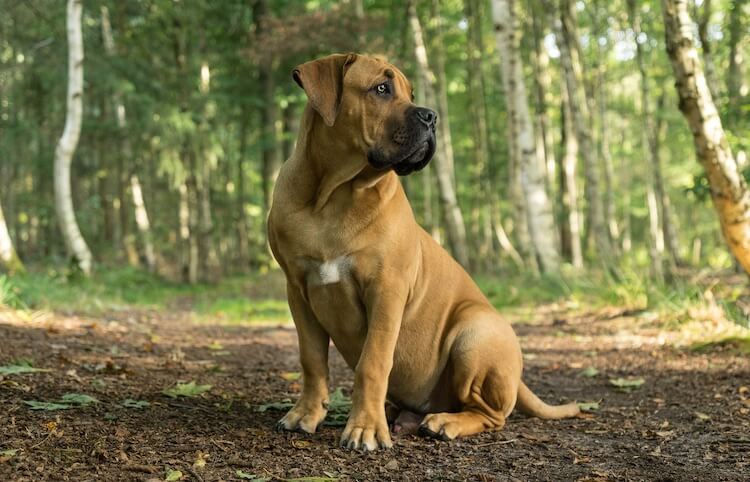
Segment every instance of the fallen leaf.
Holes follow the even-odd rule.
[[[150,404],[148,401],[129,399],[125,399],[121,404],[123,407],[130,408],[142,409],[150,406]]]
[[[675,431],[674,430],[670,430],[668,431],[659,431],[655,432],[657,436],[664,438],[670,437],[674,435]]]
[[[299,380],[301,376],[301,372],[283,372],[279,375],[285,380],[290,381],[295,381]]]
[[[580,410],[585,412],[589,412],[599,410],[600,406],[600,404],[597,400],[593,402],[578,402],[577,404]]]
[[[63,404],[64,403],[71,404],[83,407],[93,404],[99,403],[99,400],[94,397],[88,395],[75,393],[68,393],[63,395],[61,400]]]
[[[636,378],[614,378],[609,380],[609,384],[623,391],[632,391],[638,389],[645,383],[645,379],[640,377]]]
[[[301,449],[307,449],[311,447],[313,443],[307,440],[292,440],[291,445],[296,448]]]
[[[201,469],[205,467],[207,459],[210,455],[206,452],[198,451],[196,453],[196,459],[193,463],[193,467],[195,468],[199,468]]]
[[[225,348],[224,347],[221,343],[217,341],[214,341],[207,347],[211,350],[218,351],[218,350],[222,350]]]
[[[181,480],[183,476],[182,472],[178,470],[168,469],[166,474],[165,481],[170,482],[175,482]]]
[[[8,449],[0,451],[0,464],[4,463],[11,459],[12,458],[19,452],[19,449]]]
[[[189,398],[198,396],[212,389],[212,385],[198,385],[193,381],[186,383],[177,383],[174,387],[163,390],[162,393],[172,398],[185,397]]]
[[[581,371],[579,374],[582,376],[587,377],[594,377],[599,374],[599,370],[593,366],[589,366]]]
[[[24,401],[25,404],[29,406],[31,410],[39,410],[50,411],[63,410],[71,408],[71,406],[66,404],[51,402],[43,402],[32,400]]]
[[[0,366],[0,376],[5,376],[22,374],[40,372],[47,372],[52,370],[46,369],[42,369],[33,367],[31,362],[27,360],[19,360],[9,364],[11,365]]]
[[[249,474],[239,469],[235,470],[235,475],[239,478],[245,480],[249,480],[253,482],[266,482],[272,479],[268,477],[264,477],[253,474]]]
[[[711,419],[712,418],[708,415],[704,413],[700,412],[695,412],[695,416],[699,419],[703,421],[706,421]]]

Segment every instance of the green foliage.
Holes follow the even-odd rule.
[[[10,365],[0,366],[0,376],[5,376],[41,372],[46,372],[52,370],[46,369],[34,368],[32,362],[28,360],[18,360],[11,363]]]
[[[25,308],[25,305],[19,296],[20,288],[14,283],[13,278],[6,275],[0,274],[0,307],[17,308]]]
[[[200,385],[193,381],[185,383],[179,382],[173,387],[164,390],[161,392],[171,398],[178,398],[182,397],[187,398],[192,398],[197,397],[211,390],[212,386],[210,385]]]
[[[47,402],[42,402],[33,400],[25,401],[23,402],[29,406],[31,410],[46,411],[51,411],[64,410],[76,407],[86,407],[100,403],[99,400],[94,397],[88,395],[75,393],[69,393],[62,396],[62,397],[59,401]]]

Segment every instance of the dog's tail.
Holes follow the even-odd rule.
[[[579,414],[580,410],[578,406],[575,402],[562,405],[553,406],[547,404],[539,398],[521,381],[519,387],[517,401],[518,408],[525,414],[543,419],[557,419],[573,417]]]

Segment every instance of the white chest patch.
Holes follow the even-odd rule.
[[[315,286],[319,286],[338,283],[350,276],[352,265],[352,259],[348,256],[342,256],[332,260],[326,261],[310,260],[306,260],[307,281],[309,285]]]

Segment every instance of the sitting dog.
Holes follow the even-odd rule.
[[[335,55],[299,65],[292,76],[308,97],[295,151],[281,168],[268,221],[269,244],[287,279],[287,296],[297,332],[303,376],[303,388],[298,402],[278,423],[280,429],[313,433],[326,416],[328,399],[328,346],[331,339],[355,374],[352,409],[340,440],[343,446],[368,451],[392,446],[385,408],[386,399],[404,412],[403,423],[416,415],[421,433],[448,440],[502,427],[516,404],[527,414],[547,419],[570,417],[580,413],[576,403],[558,406],[545,405],[522,381],[522,354],[511,324],[502,319],[461,266],[417,223],[397,175],[406,175],[424,168],[434,154],[437,113],[413,103],[412,85],[396,67],[380,59],[356,54]]]

